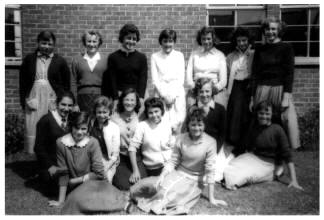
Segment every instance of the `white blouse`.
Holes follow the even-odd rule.
[[[151,65],[152,83],[155,88],[155,91],[159,96],[164,97],[169,96],[173,98],[184,94],[184,85],[185,65],[184,56],[181,52],[174,50],[167,54],[161,50],[161,51],[152,54],[151,59]]]
[[[226,58],[224,54],[220,50],[213,48],[208,51],[204,51],[204,48],[201,47],[191,53],[188,63],[186,75],[186,84],[191,88],[193,88],[195,84],[194,83],[197,79],[205,77],[212,79],[215,84],[215,86],[218,90],[222,90],[226,86],[227,82],[227,73]]]

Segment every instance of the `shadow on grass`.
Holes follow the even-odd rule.
[[[49,186],[49,185],[44,183],[40,180],[37,170],[38,172],[38,166],[37,161],[33,160],[34,161],[19,161],[8,163],[7,163],[5,167],[13,172],[18,176],[23,179],[25,188],[29,188],[39,192],[44,196],[48,198],[52,198],[57,196],[57,188],[55,185],[53,190],[53,186]]]

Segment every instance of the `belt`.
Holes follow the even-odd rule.
[[[82,86],[78,86],[77,89],[80,90],[84,88],[94,87],[101,88],[101,85],[80,85]]]

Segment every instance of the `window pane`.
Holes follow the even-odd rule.
[[[319,57],[319,51],[320,47],[319,42],[313,42],[315,43],[310,43],[310,57]]]
[[[5,56],[8,57],[13,57],[17,56],[15,54],[15,43],[13,42],[6,42],[5,45]]]
[[[227,55],[231,52],[230,43],[221,43],[216,46],[217,48],[218,49],[222,51],[225,55]]]
[[[212,26],[218,25],[223,26],[230,25],[234,25],[234,11],[230,10],[221,10],[223,11],[217,10],[210,10],[209,13],[209,25]]]
[[[307,25],[307,9],[304,8],[300,9],[296,8],[298,9],[282,9],[282,21],[283,21],[288,25],[303,25],[303,24]]]
[[[307,28],[306,26],[304,27],[287,27],[285,31],[284,35],[282,39],[285,41],[307,41]]]
[[[310,24],[319,24],[319,9],[313,9],[309,10],[311,11],[311,19]]]
[[[291,43],[291,46],[292,44],[294,50],[295,56],[303,56],[303,57],[307,56],[307,43]]]
[[[251,37],[252,37],[254,41],[261,41],[262,39],[262,35],[261,28],[259,27],[251,27],[241,26],[246,28],[250,31]]]
[[[5,17],[6,15],[5,19],[5,23],[9,23],[13,24],[14,22],[14,9],[10,8],[5,8]]]
[[[230,37],[232,32],[233,32],[233,28],[215,28],[216,35],[217,35],[219,39],[223,42],[224,41],[230,41]]]
[[[226,7],[233,6],[234,8],[235,4],[209,4],[209,6],[214,7]]]
[[[243,10],[237,12],[237,21],[238,25],[260,25],[260,21],[265,18],[265,10]]]
[[[6,25],[5,28],[5,40],[15,40],[14,30],[14,26],[12,25]]]
[[[311,27],[310,34],[310,40],[314,41],[318,41],[319,39],[319,27]]]

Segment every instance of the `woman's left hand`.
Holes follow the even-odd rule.
[[[227,206],[227,203],[226,202],[222,200],[218,200],[214,198],[211,198],[210,201],[211,204],[215,206],[223,205],[221,206]]]
[[[58,201],[53,200],[49,200],[51,201],[48,201],[48,205],[51,207],[61,207],[62,205],[62,203]]]
[[[293,187],[300,190],[303,190],[303,186],[302,188],[296,181],[291,181],[289,185],[288,184],[288,188]]]

